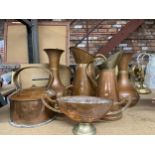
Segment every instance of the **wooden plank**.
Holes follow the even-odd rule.
[[[134,19],[130,21],[118,32],[119,33],[114,34],[112,38],[109,40],[105,46],[100,48],[98,51],[98,53],[101,53],[106,55],[108,53],[112,50],[118,45],[125,39],[133,32],[141,25],[142,25],[144,21],[143,19],[137,20],[139,19]]]

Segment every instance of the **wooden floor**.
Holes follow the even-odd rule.
[[[121,120],[110,122],[105,121],[103,122],[95,123],[95,125],[97,129],[97,135],[127,135],[150,135],[155,134],[155,103],[154,103],[149,99],[154,97],[153,93],[149,96],[142,96],[140,101],[135,107],[129,108],[124,112],[123,117]],[[72,133],[72,129],[75,122],[72,121],[64,117],[59,117],[51,122],[45,125],[33,128],[20,128],[14,127],[9,124],[9,107],[8,105],[0,109],[0,134],[3,135],[33,135],[71,135]]]

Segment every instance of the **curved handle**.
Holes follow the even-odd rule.
[[[21,87],[19,83],[18,84],[18,79],[19,73],[23,71],[24,70],[34,68],[38,69],[42,69],[46,71],[48,74],[49,72],[50,78],[49,76],[49,80],[46,86],[46,87],[48,90],[51,86],[54,79],[54,77],[51,71],[48,69],[44,67],[36,66],[27,66],[29,67],[24,67],[16,71],[13,77],[13,80],[15,84],[16,88],[16,89],[20,89]]]
[[[93,64],[94,61],[90,61],[87,65],[85,70],[86,72],[86,74],[88,78],[96,88],[97,86],[97,84],[96,79],[99,75],[97,74],[96,78],[91,77],[93,76],[91,74],[90,76],[89,67],[92,63]]]
[[[118,114],[122,112],[128,108],[131,104],[131,100],[132,102],[130,95],[128,98],[124,98],[119,102],[116,103],[119,105],[123,105],[125,101],[126,103],[126,101],[128,102],[124,105],[126,106],[124,106],[120,109],[116,111],[112,111],[114,112],[110,111],[105,115],[113,115]]]
[[[42,102],[45,106],[46,107],[51,110],[58,113],[62,113],[59,108],[58,103],[56,99],[54,100],[50,98],[47,94],[44,94],[41,96],[41,100]],[[48,102],[52,104],[54,106],[49,105],[46,100],[47,98]]]
[[[72,95],[73,89],[73,85],[72,84],[65,87],[65,91],[64,92],[65,96],[68,95],[66,96],[71,95]],[[70,89],[70,93],[68,93],[69,91]]]
[[[101,62],[100,62],[95,59],[101,58],[102,59],[102,64],[103,62],[107,60],[107,58],[102,54],[97,54],[94,59],[94,60],[89,62],[86,67],[86,74],[89,79],[93,84],[96,88],[97,86],[96,78],[97,80],[99,76],[99,75],[98,73],[94,79],[92,76],[93,75],[90,75],[89,71],[89,67],[92,63],[93,65],[95,61],[95,67],[99,64],[97,63],[101,63]]]

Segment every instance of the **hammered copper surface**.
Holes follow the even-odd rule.
[[[126,97],[130,96],[132,100],[131,105],[129,106],[133,106],[136,105],[139,100],[139,95],[138,93],[131,82],[130,83],[128,72],[128,64],[132,57],[133,53],[123,53],[122,57],[119,64],[118,80],[118,85],[119,97],[120,99]]]
[[[48,48],[50,49],[45,49],[43,50],[47,53],[49,60],[49,68],[52,72],[54,77],[53,83],[52,83],[51,87],[57,94],[57,96],[63,96],[65,89],[65,88],[60,79],[59,68],[59,64],[61,55],[64,51],[60,49],[52,49]]]
[[[60,109],[63,113],[71,119],[78,122],[82,122],[84,123],[89,122],[93,122],[98,120],[106,114],[110,109],[112,105],[112,101],[104,98],[93,97],[87,96],[65,96],[67,97],[62,97],[58,98],[58,101]]]

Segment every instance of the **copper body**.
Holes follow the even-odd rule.
[[[64,113],[67,116],[73,120],[77,122],[87,123],[88,122],[93,122],[98,120],[106,114],[110,109],[112,105],[112,101],[107,99],[95,97],[85,96],[67,96],[65,97],[61,97],[58,99],[58,103],[60,108],[60,111]]]
[[[130,107],[131,106],[132,106],[136,105],[139,100],[139,95],[138,93],[132,84],[129,79],[128,72],[128,64],[131,59],[131,58],[133,54],[134,53],[123,53],[122,57],[119,64],[118,82],[118,86],[119,96],[120,100],[121,98],[130,96],[132,100],[131,103]]]
[[[94,56],[83,50],[79,48],[75,47],[71,47],[70,49],[73,54],[74,57],[77,64],[75,73],[75,77],[73,81],[72,90],[72,95],[74,95],[95,96],[95,87],[88,77],[86,73],[86,68],[87,70],[87,71],[92,78],[95,77],[95,70],[93,65],[89,65],[88,69],[87,66],[87,64],[94,59]]]
[[[55,113],[50,110],[44,106],[40,98],[40,97],[45,91],[45,89],[41,88],[40,87],[40,91],[37,87],[37,89],[26,89],[20,92],[18,92],[12,96],[11,95],[10,102],[11,102],[10,107],[10,117],[11,121],[17,124],[26,125],[34,125],[39,124],[43,122],[45,122],[54,117]]]
[[[61,55],[64,51],[60,49],[45,49],[43,50],[47,53],[49,60],[49,68],[52,72],[54,77],[53,84],[52,82],[51,88],[56,92],[57,96],[63,96],[65,89],[65,88],[60,79],[59,70],[59,63]]]
[[[13,79],[16,87],[17,89],[17,91],[9,97],[10,101],[10,115],[11,123],[12,123],[17,126],[18,125],[27,125],[27,127],[29,127],[43,123],[47,122],[52,119],[55,115],[55,113],[51,111],[47,108],[44,105],[41,100],[41,96],[45,93],[50,91],[51,95],[51,96],[55,97],[56,95],[54,91],[50,90],[50,86],[53,80],[53,78],[52,73],[48,69],[40,67],[33,67],[29,66],[31,67],[26,67],[22,68],[15,72]],[[21,89],[20,83],[18,83],[18,76],[21,71],[28,69],[31,69],[29,68],[34,68],[39,69],[41,68],[48,72],[50,76],[46,87],[33,87],[26,89]]]
[[[72,95],[78,95],[91,96],[95,96],[95,90],[96,90],[94,85],[93,85],[87,76],[86,72],[86,68],[87,64],[78,64],[76,67],[75,77],[73,83]],[[88,71],[90,75],[91,76],[95,76],[94,69],[93,65],[90,65],[88,69]]]
[[[113,100],[113,105],[111,109],[110,108],[110,112],[112,112],[117,111],[121,109],[121,107],[119,103],[118,105],[119,101],[118,91],[117,82],[117,81],[115,73],[115,70],[113,69],[108,69],[106,70],[102,70],[100,74],[100,76],[98,80],[98,87],[96,93],[97,96],[102,97],[103,97]],[[107,115],[102,119],[111,120],[116,120],[121,118],[122,116],[122,112],[120,111],[120,113],[108,115]]]

